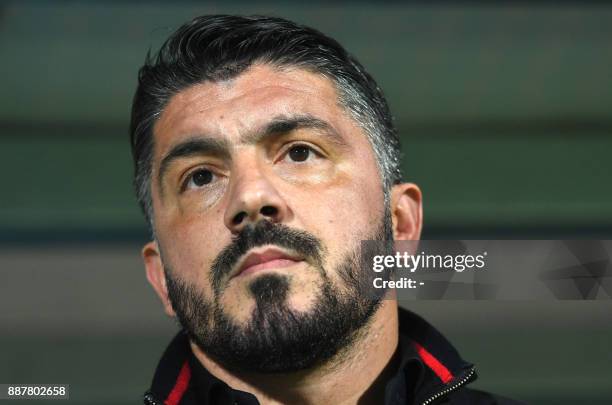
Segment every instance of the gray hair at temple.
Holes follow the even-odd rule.
[[[139,71],[137,88],[133,101],[130,128],[131,147],[134,164],[134,185],[139,203],[148,221],[152,235],[154,230],[150,182],[153,147],[153,126],[172,96],[193,85],[209,81],[214,82],[234,78],[256,62],[279,67],[298,67],[324,76],[333,82],[339,95],[339,103],[364,130],[375,153],[384,189],[385,205],[389,203],[389,191],[392,185],[401,183],[400,156],[400,144],[387,103],[381,89],[360,63],[335,40],[313,29],[279,18],[256,16],[209,15],[198,17],[182,26],[169,37],[154,57],[148,51],[144,65]]]

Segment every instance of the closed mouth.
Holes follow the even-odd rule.
[[[240,260],[238,264],[237,269],[230,277],[231,278],[242,276],[266,269],[288,267],[297,263],[304,261],[304,259],[296,255],[284,251],[276,247],[272,247],[268,246],[261,249],[251,251]]]

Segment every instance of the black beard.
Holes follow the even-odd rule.
[[[379,306],[384,292],[372,292],[372,281],[374,274],[365,263],[372,263],[370,257],[381,252],[366,251],[360,245],[347,254],[337,270],[344,284],[342,293],[336,290],[322,265],[323,249],[317,238],[303,231],[294,230],[283,225],[262,221],[254,225],[247,226],[229,246],[222,251],[214,262],[211,274],[214,296],[212,301],[206,299],[201,292],[174,275],[170,269],[165,269],[169,297],[180,323],[197,346],[227,369],[235,372],[284,373],[307,369],[321,364],[330,359],[342,349],[351,347],[359,331],[366,325]],[[250,249],[265,244],[277,245],[293,250],[317,265],[321,278],[320,292],[312,309],[306,312],[299,312],[292,309],[286,303],[290,285],[289,276],[279,274],[266,274],[256,277],[248,286],[256,304],[247,325],[237,325],[218,303],[224,288],[223,280],[240,256]],[[383,222],[369,240],[381,240],[392,241],[391,220],[386,209]],[[385,250],[390,249],[389,244],[385,244]]]

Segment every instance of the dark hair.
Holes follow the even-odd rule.
[[[368,137],[375,153],[387,199],[387,191],[392,185],[401,181],[399,141],[386,100],[377,84],[356,59],[348,53],[338,42],[315,30],[280,18],[253,16],[210,15],[198,17],[182,26],[167,39],[154,58],[148,52],[144,65],[139,72],[137,89],[133,100],[130,130],[132,153],[135,167],[134,184],[138,200],[151,227],[153,218],[150,188],[151,163],[153,147],[153,125],[172,96],[193,85],[208,81],[214,82],[235,77],[255,63],[263,63],[281,67],[299,67],[325,76],[334,83],[339,95],[339,102],[364,130]]]

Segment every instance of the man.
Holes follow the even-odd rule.
[[[324,404],[501,403],[499,398],[464,387],[477,377],[472,365],[462,360],[449,343],[420,317],[399,309],[391,291],[382,297],[367,293],[371,274],[361,265],[367,252],[361,246],[361,240],[419,240],[422,222],[421,193],[417,185],[401,182],[398,138],[383,93],[361,65],[335,41],[314,30],[278,18],[222,16],[199,17],[176,30],[153,59],[149,57],[141,70],[132,109],[131,136],[138,198],[151,227],[153,239],[142,251],[147,277],[169,315],[177,317],[183,329],[163,354],[150,390],[145,395],[145,404]]]

